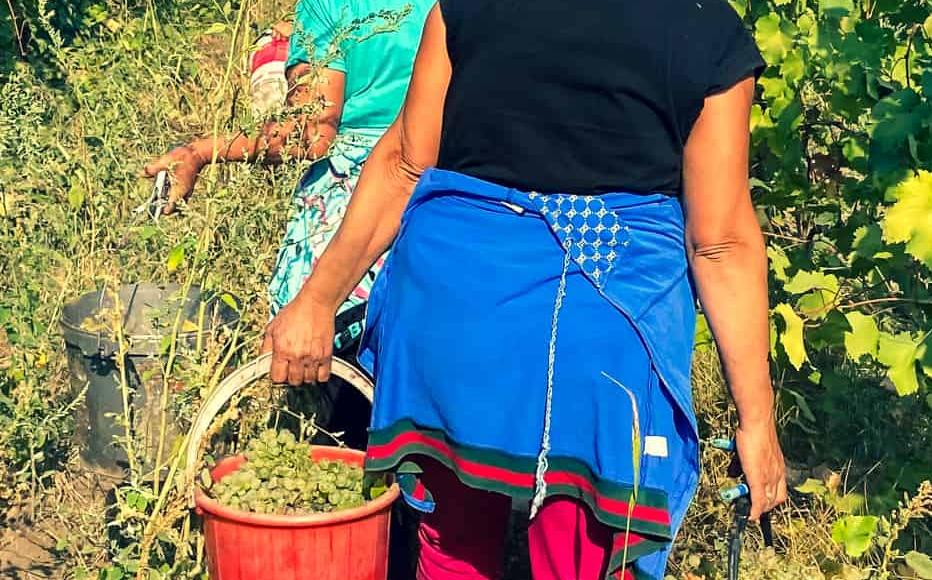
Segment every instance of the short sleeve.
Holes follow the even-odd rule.
[[[726,91],[741,81],[752,76],[758,78],[767,66],[753,37],[737,14],[725,1],[722,6],[715,25],[710,27],[715,39],[711,44],[710,60],[705,95],[708,96]]]
[[[324,61],[326,67],[346,73],[346,66],[342,48],[333,46],[342,25],[345,21],[345,4],[340,0],[299,0],[296,8],[293,32],[290,38],[289,54],[286,66],[290,67],[299,63],[309,63],[313,61]]]

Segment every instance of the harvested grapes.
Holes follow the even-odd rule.
[[[246,462],[236,471],[225,476],[210,487],[210,494],[223,504],[235,509],[266,514],[295,515],[336,511],[357,507],[385,492],[384,480],[374,481],[365,478],[362,468],[337,461],[314,461],[310,444],[297,441],[291,432],[285,431],[266,430],[257,438],[250,441],[245,452]]]

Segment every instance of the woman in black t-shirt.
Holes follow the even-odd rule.
[[[662,578],[667,554],[698,482],[698,439],[689,382],[696,291],[713,330],[739,415],[736,445],[751,491],[753,520],[786,499],[783,458],[776,434],[768,360],[766,257],[748,188],[748,121],[756,77],[764,66],[752,39],[725,0],[581,0],[441,0],[428,18],[404,109],[368,160],[342,226],[298,297],[269,325],[265,347],[273,351],[272,379],[297,384],[327,379],[335,310],[371,263],[394,242],[393,251],[372,292],[361,360],[377,378],[367,468],[398,471],[405,499],[427,513],[422,524],[419,578],[429,580],[498,578],[505,524],[512,504],[530,509],[529,543],[534,579]]]

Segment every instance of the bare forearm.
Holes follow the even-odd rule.
[[[203,164],[214,162],[238,161],[261,162],[267,164],[279,164],[286,155],[293,158],[317,160],[326,155],[336,133],[336,128],[329,124],[312,124],[304,130],[306,119],[301,117],[275,122],[270,122],[264,125],[257,135],[240,134],[215,138],[211,137],[200,139],[190,145]]]
[[[398,131],[393,127],[375,147],[366,164],[366,169],[357,185],[342,224],[299,295],[335,310],[346,298],[368,269],[389,247],[397,234],[402,214],[423,169],[412,166],[402,155]]]
[[[747,425],[768,421],[773,418],[773,393],[770,380],[768,356],[769,345],[767,274],[766,254],[761,234],[756,224],[749,224],[739,233],[719,240],[697,243],[692,246],[691,257],[692,268],[703,309],[717,342],[727,381],[731,389],[741,424]]]

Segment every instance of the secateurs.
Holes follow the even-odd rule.
[[[169,193],[171,185],[168,172],[163,170],[156,175],[150,196],[146,202],[135,209],[136,213],[146,212],[154,221],[158,221],[169,201]]]
[[[738,580],[740,568],[740,558],[743,542],[743,538],[750,515],[751,507],[750,487],[744,481],[733,487],[720,490],[720,498],[734,507],[734,519],[729,531],[728,542],[728,557],[727,576],[728,580]],[[743,473],[736,449],[736,445],[734,439],[715,439],[710,442],[713,447],[734,453],[733,459],[728,470],[728,477],[743,478]],[[763,513],[760,518],[760,524],[765,546],[772,547],[773,543],[773,532],[769,513]]]

